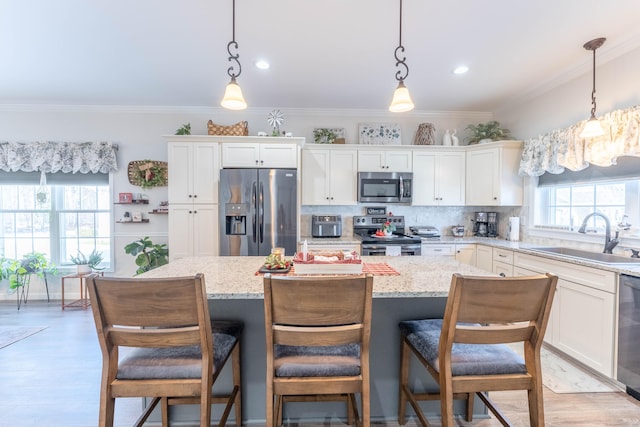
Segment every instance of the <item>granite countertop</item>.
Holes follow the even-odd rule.
[[[206,256],[204,257],[191,257],[179,259],[138,276],[142,278],[155,278],[188,276],[200,273],[204,273],[208,299],[263,299],[262,275],[255,274],[264,261],[264,257],[240,256],[236,257],[220,256]],[[374,298],[439,297],[446,297],[449,291],[452,274],[457,273],[468,275],[495,275],[471,265],[462,264],[448,257],[362,257],[364,263],[386,263],[401,275],[374,277]]]
[[[307,236],[301,236],[299,243],[303,244],[306,239],[308,244],[319,245],[360,245],[362,240],[359,237],[351,235],[347,236],[344,235],[340,237],[328,237],[322,238]]]

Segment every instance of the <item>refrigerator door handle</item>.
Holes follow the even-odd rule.
[[[251,216],[252,220],[252,236],[253,242],[257,242],[257,231],[256,222],[258,213],[257,210],[257,183],[253,181],[252,188],[252,201],[251,205],[255,212],[253,212]]]
[[[259,213],[260,217],[259,218],[259,232],[260,234],[259,239],[260,243],[263,243],[264,239],[264,189],[263,184],[261,181],[260,184],[259,202],[260,202],[259,208],[260,206]]]

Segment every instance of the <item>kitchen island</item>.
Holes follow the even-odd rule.
[[[371,371],[371,416],[374,421],[396,421],[398,406],[398,383],[400,338],[398,323],[402,320],[435,317],[442,317],[452,275],[456,272],[467,275],[493,275],[485,271],[444,257],[363,257],[364,264],[376,264],[385,263],[400,275],[374,275],[372,328],[370,361]],[[266,373],[263,295],[263,276],[255,274],[264,261],[264,257],[207,257],[183,258],[143,274],[144,278],[178,277],[204,273],[211,317],[241,320],[246,324],[242,340],[243,422],[248,423],[265,423],[265,379]],[[346,416],[345,404],[324,402],[320,403],[293,403],[286,406],[285,417],[292,421],[326,421],[329,416],[335,421]],[[430,377],[414,366],[411,371],[421,374],[415,377],[414,385],[425,390],[437,390],[437,386]],[[192,408],[175,407],[172,411],[172,420],[183,421],[197,419],[197,412]],[[424,403],[425,413],[433,415],[439,413],[439,401]],[[483,405],[476,401],[476,417],[485,414]],[[231,383],[229,379],[222,378],[221,387]],[[229,377],[229,372],[223,372],[223,376]],[[213,416],[218,414],[214,409]]]

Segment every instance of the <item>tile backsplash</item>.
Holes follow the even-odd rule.
[[[475,212],[498,212],[498,238],[506,238],[508,231],[508,217],[515,216],[520,216],[521,240],[523,236],[523,228],[526,223],[523,207],[472,207],[468,206],[460,207],[426,207],[395,205],[387,205],[387,213],[391,212],[395,215],[404,215],[407,226],[417,225],[421,226],[430,225],[438,228],[442,236],[451,235],[451,227],[455,225],[464,225],[466,234],[471,236],[474,225]],[[341,214],[343,219],[342,235],[347,237],[352,235],[353,223],[352,219],[354,215],[366,215],[365,208],[371,206],[381,206],[376,204],[368,205],[352,206],[302,206],[301,213],[301,236],[307,236],[311,234],[311,216],[321,214]]]

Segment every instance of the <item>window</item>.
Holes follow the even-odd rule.
[[[3,180],[0,184],[0,219],[2,226],[0,233],[0,254],[8,258],[18,259],[28,252],[43,252],[58,266],[71,265],[71,256],[76,256],[79,251],[87,255],[94,249],[102,252],[104,258],[101,266],[108,268],[111,264],[111,197],[109,184],[99,183],[80,184],[74,183],[47,186],[44,193],[39,185],[21,184],[10,184]]]
[[[640,216],[638,204],[638,197],[640,185],[640,179],[614,180],[588,183],[561,184],[542,187],[538,187],[536,194],[535,224],[542,228],[550,228],[577,231],[586,217],[593,212],[600,212],[608,217],[613,227],[623,220],[623,216],[628,214],[628,222],[636,225],[640,224]],[[592,216],[587,223],[587,230],[603,231],[605,224],[601,217]]]

